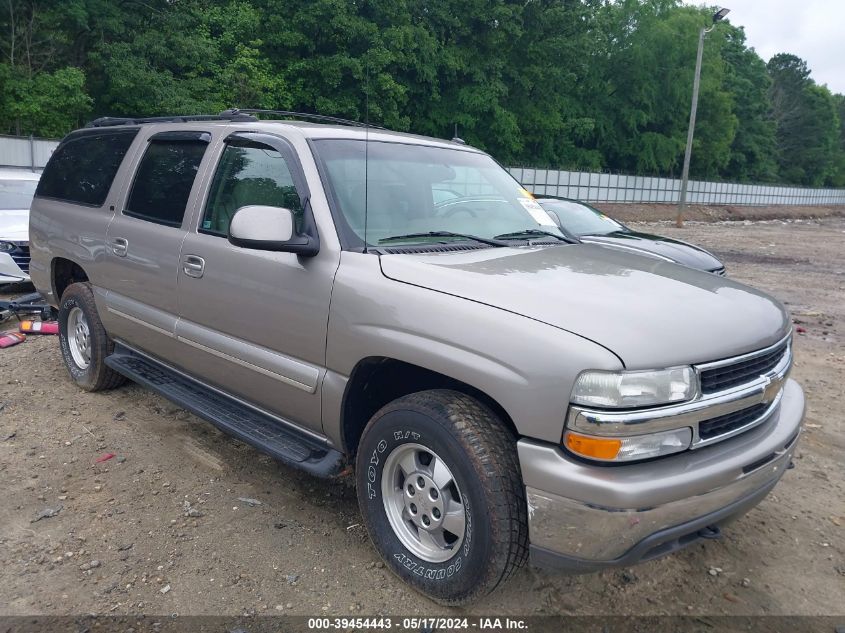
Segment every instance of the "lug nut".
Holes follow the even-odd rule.
[[[430,491],[430,496],[432,500],[437,500],[439,495],[439,494],[436,488],[431,488]]]
[[[417,515],[417,507],[416,505],[412,503],[409,508],[411,513],[415,515],[416,513]]]
[[[423,489],[425,486],[425,482],[424,478],[420,476],[420,477],[417,478],[417,484],[418,488]]]
[[[441,515],[440,510],[436,508],[435,507],[432,511],[432,514],[435,519],[439,519]]]
[[[411,484],[409,484],[407,488],[408,494],[412,496],[415,494],[414,486]]]
[[[427,515],[423,515],[422,517],[422,521],[425,526],[429,526],[430,524],[430,520],[428,516]]]

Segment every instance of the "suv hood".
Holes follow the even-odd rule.
[[[0,240],[4,241],[23,242],[28,242],[29,236],[29,210],[0,210]]]
[[[678,240],[650,234],[631,231],[619,231],[600,235],[585,235],[580,237],[584,242],[605,244],[640,250],[646,253],[651,253],[668,258],[678,263],[701,270],[710,271],[721,269],[723,265],[715,256],[700,247]]]
[[[715,360],[753,351],[775,343],[790,331],[789,317],[779,302],[762,292],[730,280],[665,261],[595,244],[559,246],[494,248],[453,253],[381,255],[382,272],[388,278],[500,308],[575,333],[610,349],[631,369],[659,368]]]

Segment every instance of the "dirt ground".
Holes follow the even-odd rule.
[[[683,216],[685,220],[696,222],[742,221],[749,220],[755,221],[781,219],[819,219],[845,217],[845,206],[840,205],[830,206],[799,206],[795,207],[780,205],[776,206],[708,205],[689,205],[685,209]],[[658,222],[668,220],[675,220],[677,213],[677,206],[664,204],[612,203],[595,203],[594,206],[622,222]]]
[[[786,302],[797,324],[795,377],[804,385],[808,400],[806,427],[793,469],[762,504],[726,530],[723,540],[695,545],[675,555],[631,568],[584,576],[565,576],[527,568],[492,596],[466,609],[441,608],[403,585],[381,564],[361,525],[353,490],[342,483],[321,481],[283,467],[155,395],[132,385],[98,395],[83,393],[71,384],[62,365],[55,336],[33,337],[0,355],[0,615],[109,613],[116,614],[281,614],[318,615],[434,614],[845,615],[845,393],[845,218],[830,217],[820,220],[712,223],[692,223],[680,231],[667,223],[637,224],[636,228],[660,232],[702,244],[724,259],[731,277],[769,291]],[[62,507],[58,515],[34,521],[45,509]],[[202,516],[186,516],[186,503]],[[96,463],[109,452],[116,457]]]

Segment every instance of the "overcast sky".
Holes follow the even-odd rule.
[[[765,62],[779,52],[791,53],[807,61],[813,79],[820,84],[825,84],[835,93],[845,94],[845,0],[722,0],[723,5],[731,9],[728,19],[734,25],[744,27],[748,45],[754,47]],[[701,0],[687,4],[701,5]]]

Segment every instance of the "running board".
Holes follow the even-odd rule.
[[[338,475],[343,466],[343,455],[338,451],[305,434],[291,428],[269,415],[258,411],[233,398],[214,390],[122,345],[117,344],[113,353],[105,359],[106,365],[135,382],[161,395],[198,416],[212,423],[226,433],[265,452],[286,465],[303,470],[320,477],[328,478]]]

